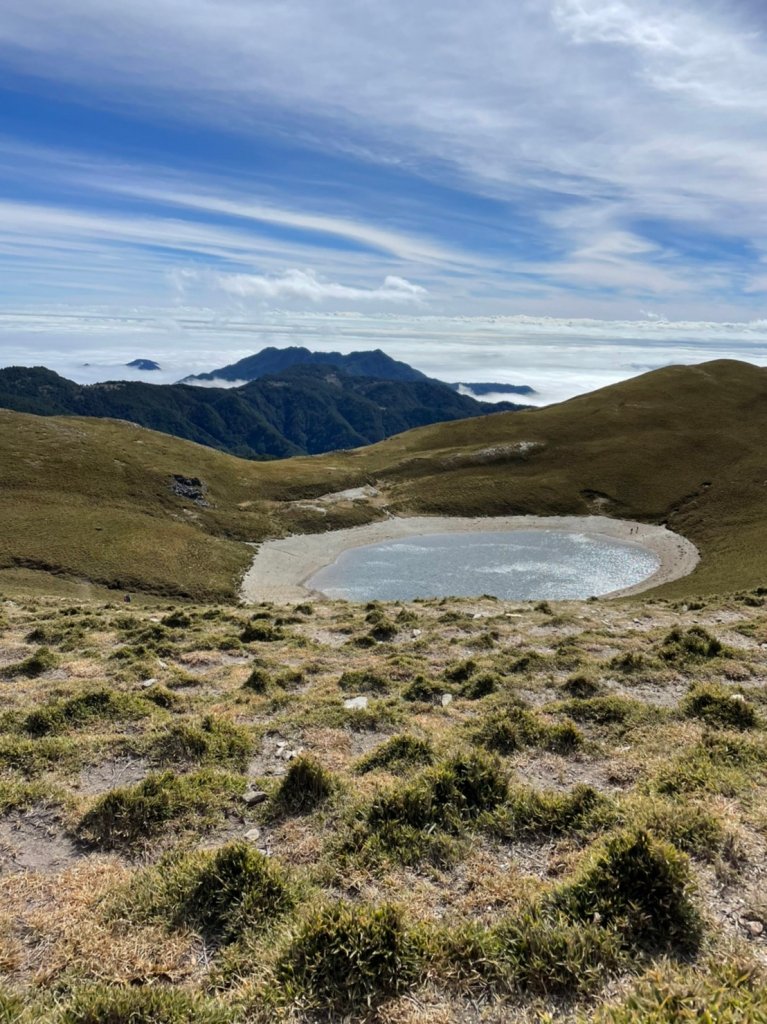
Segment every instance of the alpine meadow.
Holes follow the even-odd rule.
[[[767,1024],[767,235],[764,112],[767,107],[767,17],[764,0],[386,0],[137,0],[5,0],[0,32],[0,1024]]]

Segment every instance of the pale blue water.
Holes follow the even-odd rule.
[[[476,596],[487,594],[508,600],[577,599],[598,596],[642,582],[657,570],[660,560],[650,551],[624,542],[553,530],[438,534],[409,538],[348,550],[332,564],[321,569],[305,585],[330,597],[358,601],[381,600],[407,600],[419,597]]]

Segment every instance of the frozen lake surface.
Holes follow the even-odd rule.
[[[606,594],[639,584],[658,570],[661,561],[654,553],[638,545],[583,533],[552,530],[518,530],[502,532],[447,533],[413,537],[347,550],[305,582],[306,587],[331,597],[358,601],[381,600],[409,600],[417,597],[478,596],[486,594],[509,600],[580,599]]]

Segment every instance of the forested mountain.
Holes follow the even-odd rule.
[[[8,368],[0,371],[0,408],[43,415],[75,415],[122,419],[246,458],[280,458],[363,446],[414,427],[517,408],[511,404],[492,405],[456,393],[448,385],[425,378],[413,380],[383,380],[349,375],[331,368],[300,365],[235,388],[202,388],[182,384],[164,385],[122,381],[87,385],[76,384],[45,368]]]

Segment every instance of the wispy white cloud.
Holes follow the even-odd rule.
[[[251,142],[271,126],[298,145],[400,169],[413,183],[460,189],[463,196],[501,200],[485,218],[498,221],[492,244],[483,249],[444,196],[418,225],[380,212],[374,194],[355,198],[338,182],[326,182],[325,200],[281,193],[276,172],[267,190],[251,168],[200,167],[142,168],[68,152],[55,175],[77,198],[42,204],[6,203],[0,210],[0,252],[9,296],[26,275],[27,291],[55,280],[62,292],[77,276],[92,289],[136,294],[136,301],[167,300],[174,273],[191,263],[244,279],[217,293],[219,316],[249,287],[251,297],[314,304],[323,285],[323,303],[380,302],[383,309],[400,289],[379,282],[398,277],[428,291],[430,309],[592,313],[615,321],[650,305],[659,317],[750,318],[765,288],[767,151],[762,122],[767,99],[767,50],[762,9],[743,0],[522,0],[428,0],[361,5],[357,0],[225,0],[137,0],[126,6],[103,0],[11,0],[0,20],[0,56],[6,66],[137,116],[220,127]],[[315,267],[314,280],[290,282],[296,267]],[[119,202],[135,203],[134,214],[119,210]]]
[[[248,274],[215,274],[214,283],[227,293],[243,298],[255,297],[268,300],[301,299],[314,303],[320,303],[327,300],[336,300],[356,302],[422,303],[428,293],[426,289],[403,278],[391,275],[386,277],[382,285],[374,288],[360,288],[323,280],[312,270],[291,269],[279,276],[272,276]]]

